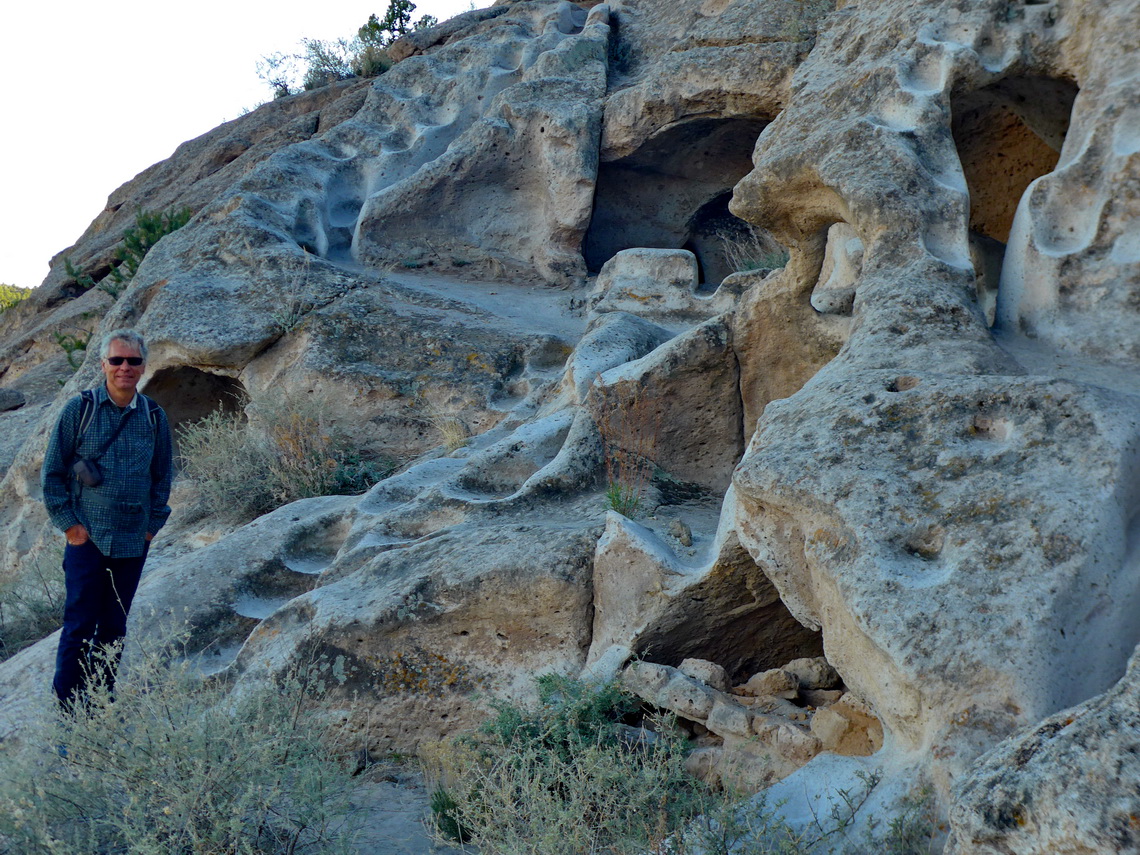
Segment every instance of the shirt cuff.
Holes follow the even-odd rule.
[[[82,524],[81,521],[75,513],[70,511],[65,511],[59,513],[53,517],[53,522],[61,532],[65,532],[73,526]]]

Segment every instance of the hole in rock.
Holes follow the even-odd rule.
[[[1031,182],[1055,169],[1069,125],[1071,112],[1079,88],[1071,81],[1040,77],[1007,78],[992,86],[955,97],[952,102],[952,132],[969,192],[971,208],[969,221],[971,253],[976,273],[979,299],[991,325],[1005,249],[1019,202]]]
[[[235,378],[214,374],[189,366],[162,368],[149,380],[143,391],[163,407],[169,419],[176,446],[180,427],[198,420],[219,408],[227,413],[241,413],[246,394],[245,389],[241,382]]]
[[[903,375],[890,382],[886,387],[887,391],[897,393],[911,390],[919,386],[921,381],[916,377],[907,375]]]
[[[737,543],[722,554],[715,569],[703,580],[676,598],[665,612],[639,638],[636,645],[638,654],[651,661],[676,667],[686,658],[704,659],[722,665],[734,683],[744,682],[756,673],[781,666],[796,659],[823,656],[822,634],[800,624],[781,600],[775,587],[743,547]]]
[[[716,284],[732,270],[726,258],[725,242],[753,235],[747,224],[727,212],[732,189],[752,168],[751,155],[758,137],[768,119],[693,119],[667,127],[627,157],[599,165],[592,220],[583,245],[588,269],[596,274],[605,262],[622,250],[633,248],[691,249],[697,256],[703,281]]]

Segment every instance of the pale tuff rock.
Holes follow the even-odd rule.
[[[1048,351],[1056,346],[1126,356],[1133,346],[1109,329],[1128,314],[1111,308],[1126,292],[1109,248],[1128,227],[1129,192],[1109,216],[1097,188],[1121,185],[1130,158],[1113,153],[1102,184],[1091,178],[1050,208],[1040,194],[1096,148],[1087,144],[1107,129],[1096,111],[1081,110],[1116,98],[1117,56],[1129,55],[1134,25],[1117,40],[1100,27],[1136,14],[1124,4],[1075,3],[1002,9],[946,3],[849,5],[835,14],[796,77],[788,106],[766,130],[755,152],[755,170],[735,188],[732,211],[767,228],[792,251],[788,268],[747,294],[735,314],[747,417],[760,416],[750,447],[734,476],[739,539],[775,583],[794,615],[821,631],[829,660],[882,721],[887,743],[925,753],[941,796],[994,741],[1113,684],[1140,636],[1136,558],[1128,534],[1135,511],[1136,383],[1106,366],[1068,369]],[[1031,188],[1021,209],[1078,238],[1064,253],[1071,280],[1040,267],[1029,279],[1063,292],[1055,318],[1071,318],[1072,337],[1048,320],[1035,344],[1018,338],[1041,314],[1005,285],[1006,276],[1027,265],[1015,218],[997,306],[1000,335],[987,327],[968,232],[1001,241],[996,171],[1053,170],[1045,153],[1008,134],[1014,157],[991,148],[988,172],[965,172],[954,143],[970,137],[964,115],[1016,116],[1049,147],[1070,90],[1038,77],[1079,79],[1082,89],[1062,149],[1060,171]],[[809,316],[802,304],[820,282],[829,228],[844,222],[862,245],[850,327],[840,315]],[[825,365],[826,349],[805,352],[802,333],[791,344],[796,375],[764,346],[762,336],[780,330],[777,320],[830,336],[839,356]],[[1076,329],[1087,297],[1101,305],[1104,334]],[[1080,231],[1092,222],[1100,236],[1080,274]],[[774,281],[793,297],[774,310],[765,293]],[[864,74],[882,76],[853,98],[849,81]],[[1094,33],[1122,51],[1094,46]],[[1082,20],[1090,24],[1083,37],[1070,27]],[[771,365],[784,387],[772,392]],[[1082,345],[1095,336],[1104,349]]]
[[[1132,189],[1140,164],[1140,94],[1135,85],[1135,67],[1133,58],[1140,47],[1134,7],[1125,2],[1064,3],[1065,23],[1064,55],[1054,76],[1075,78],[1081,87],[1079,97],[1071,84],[1064,97],[1041,98],[1040,90],[1030,97],[1029,109],[1043,111],[1057,103],[1055,115],[1034,116],[1039,123],[1056,128],[1052,142],[1060,153],[1055,169],[1034,181],[1026,190],[1012,222],[998,302],[998,318],[1003,325],[1024,331],[1057,350],[1133,365],[1140,359],[1140,347],[1135,334],[1137,322],[1136,272],[1140,259],[1140,200]]]
[[[730,319],[717,317],[681,334],[640,359],[606,371],[596,381],[594,393],[585,403],[599,424],[609,424],[614,444],[633,443],[629,450],[637,452],[637,443],[652,445],[648,452],[657,466],[675,479],[692,484],[713,495],[720,495],[729,485],[732,469],[743,453],[744,441],[737,364],[733,346]]]
[[[834,703],[818,710],[812,715],[810,728],[813,735],[818,738],[824,749],[838,754],[850,756],[871,756],[883,747],[883,731],[881,723],[866,704],[847,693]]]
[[[794,676],[800,689],[832,689],[840,684],[841,678],[832,665],[823,657],[796,659],[783,666],[783,670]]]
[[[754,716],[749,708],[728,697],[718,696],[704,724],[709,731],[724,738],[736,737],[741,738],[747,738],[753,734],[752,724]]]
[[[699,680],[717,691],[726,692],[729,686],[729,679],[727,673],[723,667],[716,663],[701,659],[688,658],[682,661],[677,668],[681,673],[693,678]]]
[[[641,697],[648,702],[690,720],[704,722],[712,711],[719,693],[699,680],[687,676],[675,668],[647,662],[635,662],[622,673],[622,685],[629,691]]]
[[[950,814],[952,833],[947,853],[1035,855],[1064,852],[1140,853],[1140,660],[1135,654],[1123,679],[1108,692],[1074,708],[1057,713],[984,754],[955,789],[955,802]]]
[[[592,319],[580,342],[568,359],[562,383],[563,393],[572,403],[583,403],[590,387],[600,374],[646,355],[671,338],[673,333],[640,317],[622,312],[601,313]]]
[[[687,660],[678,668],[646,662],[632,663],[622,674],[622,685],[651,705],[668,711],[698,736],[699,749],[688,759],[686,767],[704,780],[754,790],[789,776],[825,750],[848,756],[870,756],[883,746],[883,730],[879,721],[865,704],[846,693],[819,709],[791,702],[798,698],[797,679],[787,666],[754,675],[730,694],[701,678],[706,673],[716,682],[726,673],[711,662]]]
[[[690,252],[659,249],[632,249],[622,251],[606,262],[598,276],[596,288],[601,297],[593,310],[597,312],[625,311],[659,322],[673,318],[692,314],[697,305],[695,292],[698,282],[697,258]]]
[[[793,699],[799,696],[799,682],[795,674],[784,668],[778,668],[768,670],[754,675],[737,688],[738,693],[754,697],[771,697]]]
[[[499,46],[497,55],[487,55],[486,113],[474,119],[462,139],[456,139],[457,115],[432,116],[441,138],[423,143],[442,153],[409,181],[394,180],[383,194],[373,192],[354,213],[353,258],[370,265],[423,255],[429,246],[432,258],[473,263],[493,262],[518,270],[534,269],[545,280],[567,285],[585,278],[585,268],[578,249],[590,217],[603,96],[605,92],[608,6],[594,7],[587,20],[562,15],[567,4],[520,4],[507,14],[532,24],[534,45]],[[413,71],[416,57],[397,65],[409,75],[431,73],[432,65]],[[549,27],[551,9],[561,16]],[[475,105],[470,95],[461,103]],[[467,72],[452,79],[467,80]]]
[[[726,670],[731,680],[745,679],[757,670],[774,666],[784,660],[818,652],[818,636],[797,623],[786,610],[771,585],[746,554],[732,531],[718,532],[707,559],[696,566],[681,560],[657,533],[616,513],[609,513],[594,556],[594,618],[588,666],[602,658],[612,646],[651,651],[669,651],[678,663],[689,657],[714,661]]]
[[[547,669],[563,672],[581,662],[589,636],[590,552],[596,534],[583,526],[543,526],[502,524],[456,529],[402,549],[392,549],[354,560],[349,552],[341,559],[359,567],[295,600],[268,618],[251,634],[234,665],[243,680],[261,679],[289,666],[306,639],[317,639],[330,656],[343,656],[350,675],[344,689],[348,698],[354,692],[372,711],[376,727],[367,738],[381,750],[413,750],[422,739],[436,738],[472,725],[486,714],[479,696],[526,697],[532,690],[532,675]],[[528,559],[536,535],[543,541],[546,559],[539,570]]]
[[[850,315],[853,311],[856,283],[861,273],[864,248],[862,241],[847,223],[837,223],[829,228],[824,258],[818,280],[812,292],[810,300],[812,307],[821,314]]]

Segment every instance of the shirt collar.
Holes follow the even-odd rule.
[[[95,396],[99,405],[105,402],[109,402],[113,405],[117,406],[110,397],[105,383],[99,385],[94,391]],[[132,399],[125,408],[132,410],[137,407],[139,396],[137,390]]]

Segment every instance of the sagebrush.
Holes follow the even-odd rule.
[[[683,741],[666,720],[654,732],[623,728],[620,720],[636,708],[637,702],[614,685],[594,686],[550,675],[539,681],[540,702],[532,708],[498,704],[497,714],[477,739],[460,739],[439,749],[433,759],[438,785],[433,801],[437,830],[454,842],[472,841],[482,851],[505,855],[607,852],[615,855],[652,852],[671,834],[678,832],[699,808],[703,785],[683,773]]]
[[[336,680],[337,663],[307,663],[274,686],[233,696],[222,683],[202,679],[190,660],[155,646],[127,657],[130,667],[118,681],[113,702],[105,687],[94,684],[87,703],[67,718],[57,714],[26,739],[22,749],[0,755],[0,854],[9,855],[90,855],[94,853],[130,853],[134,855],[186,855],[351,852],[353,817],[349,799],[351,775],[341,759],[351,750],[341,731],[314,713],[326,685]]]
[[[195,482],[206,509],[224,516],[251,518],[298,499],[327,495],[361,493],[393,471],[394,462],[384,458],[367,459],[356,451],[350,438],[340,430],[329,400],[316,396],[289,394],[272,397],[267,394],[250,399],[243,412],[215,411],[198,421],[180,427],[178,440],[179,452],[186,475]]]
[[[0,578],[0,661],[5,660],[49,635],[61,626],[65,596],[61,548],[44,548],[29,557],[17,572],[6,578]]]

